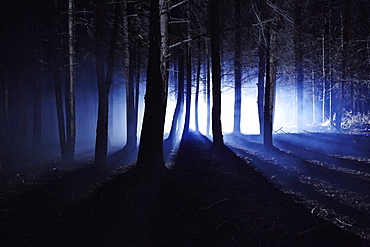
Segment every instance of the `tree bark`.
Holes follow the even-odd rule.
[[[114,67],[115,53],[118,34],[119,27],[120,7],[120,2],[116,1],[114,22],[111,33],[109,48],[107,71],[107,75],[105,75],[104,62],[104,44],[105,0],[99,0],[97,4],[96,25],[95,44],[96,42],[96,61],[98,85],[98,112],[97,129],[95,151],[95,164],[104,166],[107,162],[108,142],[108,108],[109,91],[112,83]]]
[[[224,145],[222,132],[221,117],[221,77],[220,54],[220,29],[219,20],[220,8],[220,4],[218,0],[211,0],[209,4],[210,25],[211,37],[211,48],[212,70],[212,91],[213,95],[212,122],[213,146],[219,147]]]
[[[206,74],[207,72],[206,79],[206,107],[207,111],[206,118],[207,116],[206,129],[206,135],[210,135],[211,126],[211,67],[209,53],[209,47],[208,43],[210,43],[206,41]]]
[[[164,164],[163,145],[163,139],[164,127],[167,99],[167,83],[164,78],[162,72],[168,72],[163,69],[163,64],[167,64],[162,56],[167,57],[167,53],[163,53],[163,38],[167,39],[167,34],[161,37],[161,25],[167,25],[164,22],[160,21],[160,16],[167,15],[168,7],[164,2],[160,8],[159,0],[151,0],[150,14],[149,55],[147,74],[147,79],[145,101],[145,106],[143,123],[141,133],[140,143],[136,170],[137,174],[149,176],[156,179],[162,177],[166,168]]]
[[[264,40],[264,35],[261,35],[259,42],[258,52],[259,58],[258,77],[258,81],[257,85],[258,89],[257,101],[258,111],[259,122],[260,136],[263,136],[264,122],[264,99],[265,79],[265,72],[266,68],[265,59],[266,48],[263,38]],[[263,30],[260,31],[263,32]]]
[[[339,86],[337,98],[338,98],[338,101],[336,113],[336,128],[339,132],[340,131],[342,130],[341,126],[344,101],[344,85],[346,84],[347,78],[347,57],[348,55],[347,48],[349,40],[350,17],[349,14],[350,3],[344,0],[342,3],[341,27],[341,63],[341,80]]]
[[[185,70],[184,61],[184,56],[182,48],[178,49],[178,74],[177,78],[178,82],[178,89],[177,100],[175,109],[172,121],[170,133],[168,139],[172,141],[173,141],[175,137],[177,132],[179,132],[180,129],[181,117],[183,111],[184,101],[184,79],[185,75],[184,74]]]
[[[40,63],[35,69],[35,74],[36,74],[34,83],[33,114],[33,128],[32,149],[33,155],[35,159],[39,159],[41,154],[42,129],[42,111],[43,89],[43,85],[44,71],[43,64]],[[43,42],[39,40],[39,52],[38,56],[43,60]],[[40,39],[42,37],[37,37]]]
[[[273,140],[272,133],[273,129],[274,107],[275,102],[276,72],[276,64],[275,60],[276,52],[276,28],[273,23],[267,32],[267,39],[268,45],[267,43],[266,60],[266,77],[265,94],[264,117],[264,127],[263,138],[264,146],[267,150],[273,148]]]
[[[302,131],[304,126],[303,119],[304,112],[303,107],[303,102],[304,82],[303,61],[303,48],[302,30],[301,1],[297,0],[295,4],[295,38],[294,42],[295,56],[295,66],[297,94],[297,131],[300,132]]]
[[[185,114],[185,118],[183,134],[187,134],[189,132],[190,124],[190,118],[191,104],[192,84],[192,59],[191,54],[192,56],[191,49],[191,43],[187,41],[186,48],[187,46],[186,57],[186,70],[187,68],[186,75],[187,80],[186,89],[186,99]],[[187,38],[190,39],[190,25],[191,21],[190,10],[190,0],[188,3],[186,12],[187,12],[188,23],[187,24]]]
[[[129,151],[136,149],[137,142],[135,120],[135,104],[134,81],[135,59],[133,49],[130,49],[129,34],[128,10],[127,2],[124,0],[123,7],[123,24],[124,46],[124,74],[126,89],[126,127],[127,139],[125,147],[126,150]]]
[[[241,134],[241,101],[242,97],[241,82],[242,73],[241,62],[241,37],[240,39],[241,31],[241,20],[240,22],[241,14],[240,12],[241,4],[240,0],[235,0],[235,22],[236,20],[235,27],[235,45],[234,64],[235,86],[235,90],[234,113],[234,119],[233,134]]]
[[[195,102],[195,131],[198,132],[199,132],[199,100],[200,82],[201,64],[201,40],[198,40],[198,56],[197,61],[198,59],[196,78],[196,83]]]
[[[69,80],[67,85],[66,94],[66,121],[67,139],[66,154],[66,158],[69,162],[74,160],[75,147],[76,137],[76,125],[75,102],[75,82],[74,59],[74,5],[73,0],[69,0],[68,11],[68,39],[69,55],[68,53],[69,61]]]
[[[58,61],[56,67],[54,70],[54,80],[55,88],[56,106],[57,112],[58,126],[59,140],[62,159],[64,161],[66,161],[67,157],[67,149],[66,136],[65,129],[64,116],[63,107],[62,92],[62,88],[60,74],[59,62]],[[58,56],[55,59],[59,60]]]

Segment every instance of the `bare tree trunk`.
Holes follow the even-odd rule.
[[[66,102],[66,112],[67,138],[66,157],[68,161],[74,160],[75,147],[76,137],[76,127],[75,104],[75,83],[74,60],[74,5],[73,0],[69,0],[68,11],[68,27],[69,33],[68,31],[69,61],[69,80],[67,85],[66,96],[67,97]]]
[[[187,67],[186,79],[187,77],[186,92],[186,99],[185,116],[185,120],[183,134],[187,134],[189,132],[190,122],[191,101],[192,87],[192,69],[191,44],[189,41],[186,45],[187,47],[186,58],[187,62],[186,69]],[[188,21],[187,28],[187,38],[190,39],[190,25],[191,21],[190,10],[190,2],[189,0],[187,7],[186,6],[187,10],[186,9]]]
[[[195,102],[195,131],[199,132],[199,98],[200,82],[201,64],[201,40],[198,40],[198,60],[196,78],[196,83]]]
[[[349,33],[348,31],[350,27],[350,18],[349,13],[350,3],[345,1],[344,0],[342,4],[341,26],[341,54],[342,58],[341,65],[341,79],[338,92],[338,101],[336,113],[336,128],[339,132],[340,131],[342,130],[341,126],[343,109],[344,93],[344,86],[347,80],[347,45],[349,41]]]
[[[163,175],[166,168],[164,164],[163,145],[163,138],[165,117],[167,101],[167,81],[164,80],[167,78],[167,63],[166,59],[168,55],[164,46],[167,44],[167,33],[166,33],[167,28],[162,26],[167,25],[168,7],[168,1],[158,0],[151,0],[150,15],[150,31],[149,38],[150,42],[149,51],[149,58],[147,72],[147,78],[144,116],[141,134],[139,150],[136,171],[140,175],[148,176],[154,179],[160,179]]]
[[[115,54],[117,40],[119,28],[120,10],[120,2],[116,2],[115,10],[114,23],[111,33],[109,48],[107,71],[107,75],[105,75],[104,62],[104,28],[105,0],[99,0],[97,5],[96,26],[95,43],[96,41],[96,57],[98,85],[98,113],[97,128],[95,152],[95,164],[100,165],[106,165],[107,161],[108,141],[108,102],[109,90],[111,86],[113,77]]]
[[[132,150],[136,148],[136,135],[135,116],[134,79],[134,56],[133,49],[130,50],[129,33],[128,13],[127,10],[128,8],[126,0],[123,3],[123,24],[124,46],[124,74],[126,89],[126,120],[127,140],[125,148],[128,151]]]
[[[181,121],[180,121],[183,110],[184,102],[184,79],[185,75],[184,74],[185,70],[184,65],[184,56],[182,48],[178,49],[178,59],[177,57],[178,63],[178,74],[177,78],[178,82],[178,89],[177,100],[172,122],[170,133],[168,139],[172,141],[175,138],[176,134],[180,129],[181,124],[180,126]]]
[[[211,0],[209,6],[211,38],[212,67],[212,88],[213,98],[212,119],[212,123],[213,145],[219,147],[224,145],[222,132],[221,117],[221,77],[220,54],[220,28],[219,24],[220,4],[218,0]]]
[[[59,44],[59,33],[61,32],[60,27],[60,22],[58,14],[55,18],[55,27],[56,33],[53,37],[54,55],[54,65],[53,69],[54,79],[54,90],[56,102],[57,119],[58,123],[59,144],[61,153],[62,161],[67,161],[67,152],[66,133],[64,113],[63,106],[63,97],[62,88],[61,73],[60,55],[58,51],[60,49]],[[58,11],[58,6],[56,2],[55,4],[56,12]]]
[[[303,64],[302,66],[303,58],[303,41],[301,32],[302,28],[301,4],[298,0],[297,0],[295,8],[295,38],[294,42],[295,56],[295,70],[296,76],[297,98],[297,131],[300,132],[302,131],[304,126],[303,117],[304,112],[303,109],[303,97],[304,85],[304,81]]]
[[[135,115],[134,119],[133,124],[135,127],[135,146],[137,149],[138,135],[138,123],[139,111],[140,91],[141,70],[141,66],[140,59],[141,58],[139,50],[141,45],[140,40],[136,42],[138,43],[137,44],[136,61],[136,69],[135,88]]]
[[[41,154],[42,129],[42,113],[43,87],[44,71],[43,64],[39,63],[35,69],[35,74],[36,74],[34,83],[33,114],[33,131],[32,146],[32,150],[34,158],[39,159]],[[38,50],[39,54],[38,55],[41,61],[43,58],[43,42],[39,40],[38,46]],[[37,39],[41,39],[41,37],[37,37]],[[41,33],[37,34],[41,36]]]
[[[258,44],[258,74],[257,91],[258,89],[257,98],[257,102],[259,122],[259,132],[261,137],[263,137],[264,127],[264,102],[265,92],[264,94],[265,86],[266,63],[267,35],[266,32],[266,27],[262,24],[265,20],[265,12],[266,12],[264,3],[260,1],[257,5],[260,15],[257,15],[257,18],[260,23],[260,28]]]
[[[258,48],[259,52],[259,58],[258,77],[258,81],[257,85],[258,89],[257,102],[258,109],[259,123],[260,135],[263,136],[264,122],[264,99],[265,79],[265,72],[266,68],[265,59],[266,47],[264,41],[264,37],[260,37],[259,46]]]
[[[60,77],[60,69],[58,65],[59,64],[58,62],[54,71],[55,95],[56,99],[56,106],[57,112],[58,126],[59,140],[62,159],[64,161],[66,160],[67,150],[66,136],[65,129],[64,116],[63,107],[61,78]],[[58,60],[60,59],[58,58],[54,58]]]
[[[210,135],[211,113],[211,66],[210,61],[208,43],[210,43],[206,41],[206,69],[207,67],[206,74],[207,72],[206,79],[206,101],[207,115],[206,113],[207,118],[206,131],[206,135]]]
[[[276,52],[276,26],[271,26],[268,31],[267,37],[268,45],[267,43],[266,62],[267,62],[266,67],[266,77],[265,94],[264,117],[264,130],[263,135],[264,147],[268,149],[273,148],[273,140],[272,133],[273,129],[274,107],[275,102],[276,72],[276,64],[275,60]]]
[[[240,0],[235,0],[235,19],[236,23],[235,28],[235,50],[234,63],[235,85],[235,91],[234,114],[234,122],[233,133],[236,134],[240,134],[241,132],[241,101],[242,97],[241,82],[242,73],[241,62],[241,41],[240,37],[241,33],[241,24],[240,22],[241,14],[240,12],[241,4]]]

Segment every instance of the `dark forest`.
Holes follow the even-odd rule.
[[[2,0],[0,4],[0,188],[0,245],[9,246],[370,246],[370,5],[368,0],[287,0],[42,0]]]

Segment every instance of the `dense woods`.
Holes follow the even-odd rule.
[[[348,132],[369,127],[369,7],[366,1],[260,1],[167,1],[156,3],[145,1],[95,1],[72,0],[43,3],[30,1],[14,3],[2,1],[1,30],[4,35],[1,43],[1,145],[19,148],[24,151],[31,150],[36,158],[43,145],[59,142],[63,160],[74,160],[75,144],[96,141],[95,162],[105,164],[109,145],[120,145],[132,149],[137,145],[140,134],[145,95],[145,107],[153,107],[153,115],[147,118],[151,129],[155,126],[153,121],[172,123],[172,127],[153,128],[153,132],[170,132],[187,131],[189,126],[206,134],[212,122],[212,135],[216,143],[222,143],[221,121],[233,122],[233,127],[223,131],[252,133],[248,126],[257,117],[260,133],[264,132],[265,145],[272,145],[272,131],[278,129],[285,131],[328,130],[335,132]],[[151,95],[151,80],[155,85],[160,80],[151,64],[154,46],[158,46],[155,53],[160,59],[163,88],[163,93]],[[157,4],[166,20],[157,21],[150,18],[150,7]],[[234,119],[223,119],[221,109],[234,109]],[[259,109],[252,116],[246,109]],[[159,29],[157,37],[152,37],[154,28]],[[222,101],[225,94],[235,99]],[[182,113],[186,116],[182,127]],[[256,103],[246,100],[247,95]],[[163,100],[161,107],[154,105]],[[175,111],[171,106],[177,104]]]
[[[328,246],[341,241],[349,246],[365,246],[369,238],[369,198],[370,68],[370,5],[368,0],[135,0],[88,0],[20,1],[0,0],[0,163],[0,217],[5,223],[0,224],[0,241],[8,233],[8,243],[24,243],[30,240],[40,244],[49,242],[48,233],[59,232],[50,239],[64,239],[64,233],[73,245],[100,246],[96,240],[110,239],[112,246],[122,246],[122,239],[135,246],[197,246],[243,246],[247,243],[290,246],[319,246],[309,234],[321,231],[319,239]],[[267,240],[261,240],[260,233],[269,232]],[[353,233],[344,233],[329,222]],[[105,178],[106,186],[95,186]],[[106,179],[113,174],[120,174],[114,179]],[[298,206],[295,198],[305,202]],[[84,198],[74,204],[82,193]]]

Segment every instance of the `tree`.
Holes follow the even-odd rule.
[[[255,8],[256,8],[256,16],[258,24],[258,43],[257,41],[258,49],[258,71],[257,94],[257,102],[260,136],[263,137],[264,127],[264,97],[265,81],[266,59],[266,51],[267,37],[265,23],[266,14],[265,13],[265,6],[259,0]]]
[[[76,137],[76,124],[75,101],[75,83],[74,58],[75,54],[74,47],[74,41],[75,37],[74,30],[75,21],[74,12],[74,0],[68,0],[68,39],[69,55],[68,53],[69,61],[69,78],[67,86],[66,95],[66,127],[67,133],[66,131],[67,136],[66,151],[66,160],[70,161],[74,160],[75,147]]]
[[[196,79],[196,83],[195,102],[195,131],[198,132],[199,132],[199,99],[200,83],[201,65],[201,41],[199,38],[198,43],[198,52],[197,61]]]
[[[191,105],[192,83],[192,54],[191,49],[192,51],[191,43],[187,41],[186,46],[186,81],[187,79],[186,86],[186,97],[185,114],[185,118],[183,134],[185,135],[188,134],[190,125],[190,117]],[[187,39],[190,40],[191,38],[191,25],[190,27],[191,21],[190,7],[191,1],[188,1],[188,4],[186,8],[187,21]]]
[[[123,19],[123,25],[124,47],[124,73],[126,89],[126,119],[127,140],[125,150],[130,151],[136,149],[137,143],[137,128],[135,118],[136,118],[135,109],[135,103],[134,80],[135,62],[134,49],[130,47],[129,37],[130,35],[129,30],[128,9],[128,5],[126,1],[124,1],[123,12],[124,10]]]
[[[144,115],[139,148],[136,170],[137,174],[149,176],[153,178],[161,178],[166,168],[164,164],[163,145],[163,137],[167,100],[167,75],[168,71],[167,66],[167,58],[168,54],[167,45],[167,41],[168,1],[164,0],[151,0],[150,11],[149,50],[149,57],[147,71],[147,77]]]
[[[61,153],[62,159],[63,161],[67,160],[67,149],[66,134],[64,114],[63,105],[62,80],[61,82],[61,60],[59,52],[60,47],[59,43],[60,23],[59,17],[60,16],[56,15],[55,24],[55,29],[56,31],[53,37],[53,46],[55,47],[54,52],[54,65],[53,69],[54,77],[54,90],[56,102],[56,109],[57,113],[58,125],[59,142]],[[58,8],[57,4],[55,5],[56,9],[55,12],[57,13]]]
[[[211,120],[211,66],[209,54],[209,43],[207,39],[206,41],[206,84],[206,101],[207,115],[206,113],[207,118],[206,125],[206,134],[209,135],[210,135],[210,130],[211,130],[210,126]]]
[[[224,145],[222,132],[221,117],[221,77],[220,54],[220,26],[219,22],[220,8],[220,4],[218,0],[210,0],[209,5],[210,26],[211,38],[211,45],[212,79],[212,94],[213,98],[212,117],[212,124],[213,146],[219,147]]]
[[[242,73],[241,60],[241,37],[240,39],[241,33],[241,4],[240,0],[235,0],[235,45],[234,64],[235,86],[235,91],[234,114],[234,121],[233,134],[240,134],[241,130],[241,101],[242,97],[241,82]]]
[[[342,1],[341,10],[341,78],[338,93],[338,103],[336,109],[336,130],[341,131],[342,129],[341,124],[342,120],[342,116],[344,104],[344,86],[347,80],[348,52],[349,35],[350,21],[350,16],[349,11],[351,3],[346,1]]]
[[[35,73],[33,85],[34,86],[33,103],[33,122],[32,151],[35,158],[40,158],[41,145],[42,137],[42,121],[43,97],[44,69],[44,45],[42,23],[42,13],[37,19],[36,29],[34,41],[35,43],[35,60],[34,69]],[[42,6],[37,6],[40,8]]]
[[[95,47],[95,49],[98,86],[98,112],[97,129],[95,151],[95,164],[100,165],[106,165],[107,161],[108,141],[108,101],[109,91],[112,83],[113,77],[115,57],[115,53],[119,28],[119,23],[121,11],[121,4],[118,0],[115,5],[115,10],[114,21],[110,36],[109,49],[108,56],[107,73],[105,73],[104,54],[104,34],[105,12],[106,4],[104,0],[98,0],[97,4],[96,17]]]
[[[300,133],[303,129],[303,113],[304,115],[303,106],[303,99],[304,85],[303,60],[303,49],[302,26],[302,18],[301,14],[302,10],[302,4],[300,0],[296,0],[295,5],[295,38],[294,42],[295,62],[296,85],[297,89],[297,129]]]
[[[266,62],[266,80],[265,91],[264,114],[264,122],[263,141],[265,149],[269,149],[273,148],[273,140],[272,136],[275,101],[276,77],[276,20],[273,20],[273,22],[269,24],[267,32],[267,39]]]
[[[184,101],[184,87],[185,71],[184,58],[184,54],[183,49],[179,48],[177,50],[177,56],[178,54],[177,60],[178,64],[177,68],[178,72],[177,81],[178,85],[177,100],[175,109],[173,117],[170,131],[168,139],[173,142],[173,141],[177,135],[175,134],[180,131],[181,125],[181,116],[183,111]]]

